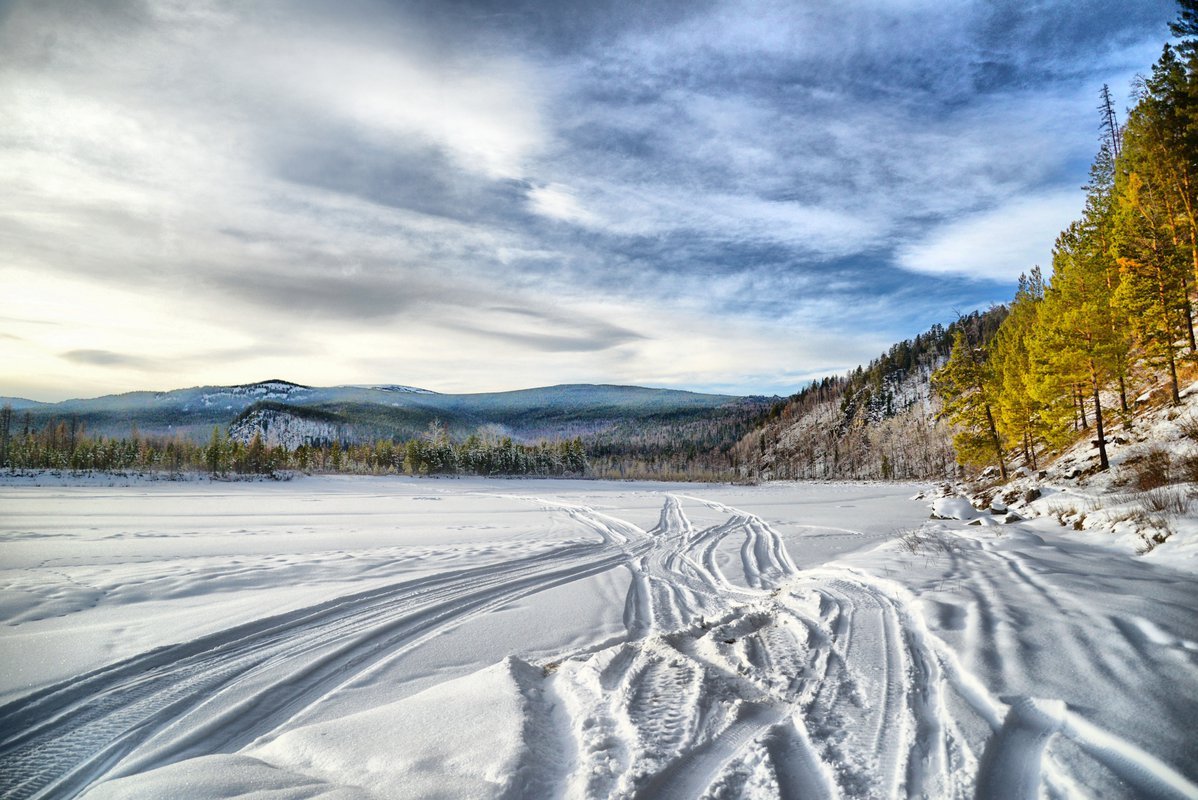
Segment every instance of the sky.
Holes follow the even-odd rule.
[[[790,394],[813,378],[845,371],[939,322],[1010,299],[1020,272],[1049,263],[1054,236],[1081,212],[1088,169],[1099,142],[1098,91],[1109,83],[1122,113],[1135,75],[1151,70],[1176,10],[1167,0],[746,0],[742,2],[575,0],[260,0],[0,0],[0,394],[42,400],[281,378],[310,385],[399,383],[445,392],[491,391],[576,382],[633,384],[738,394]]]

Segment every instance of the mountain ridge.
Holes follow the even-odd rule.
[[[35,427],[57,420],[80,425],[90,434],[121,438],[134,434],[182,437],[198,442],[208,439],[213,427],[228,429],[236,423],[240,438],[279,429],[285,417],[321,420],[312,437],[327,440],[338,437],[348,442],[415,438],[437,424],[457,439],[479,433],[512,437],[520,441],[587,436],[619,430],[621,439],[670,422],[738,421],[744,425],[777,398],[747,397],[615,384],[560,384],[507,391],[449,394],[398,384],[348,385],[317,387],[274,378],[253,383],[199,386],[161,391],[136,391],[46,403],[18,398],[0,398],[12,407],[16,427],[27,417]],[[290,423],[290,429],[302,432],[308,428]],[[287,438],[291,447],[300,443],[301,439]],[[247,425],[247,415],[256,415]]]

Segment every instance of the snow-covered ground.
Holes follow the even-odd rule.
[[[302,478],[287,483],[143,483],[34,486],[32,479],[0,486],[0,792],[4,797],[531,797],[1198,797],[1198,583],[1193,572],[1110,545],[1096,546],[1050,517],[996,526],[928,519],[931,502],[910,500],[917,486],[776,483],[758,487],[543,481]]]

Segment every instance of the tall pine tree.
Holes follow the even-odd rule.
[[[944,402],[944,413],[957,428],[953,441],[960,462],[964,465],[978,466],[996,463],[1004,481],[1008,477],[1002,441],[998,431],[994,413],[994,405],[998,392],[998,377],[988,357],[987,349],[979,343],[975,345],[968,340],[964,331],[959,328],[956,333],[951,353],[947,363],[933,375],[933,387]]]

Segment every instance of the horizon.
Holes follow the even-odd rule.
[[[831,7],[820,2],[574,3],[415,0],[245,4],[132,0],[99,6],[62,0],[16,0],[0,9],[0,239],[8,252],[0,267],[8,301],[0,317],[0,394],[50,403],[141,390],[134,386],[240,385],[283,373],[306,386],[407,383],[446,394],[482,393],[574,383],[610,384],[736,395],[788,396],[819,377],[842,374],[939,322],[1010,299],[1020,273],[1048,265],[1055,235],[1081,212],[1091,159],[1099,143],[1098,91],[1108,83],[1122,116],[1134,78],[1156,60],[1177,10],[1172,0],[1052,2],[1031,10],[1019,2],[969,3],[950,9],[922,0],[863,0]]]

